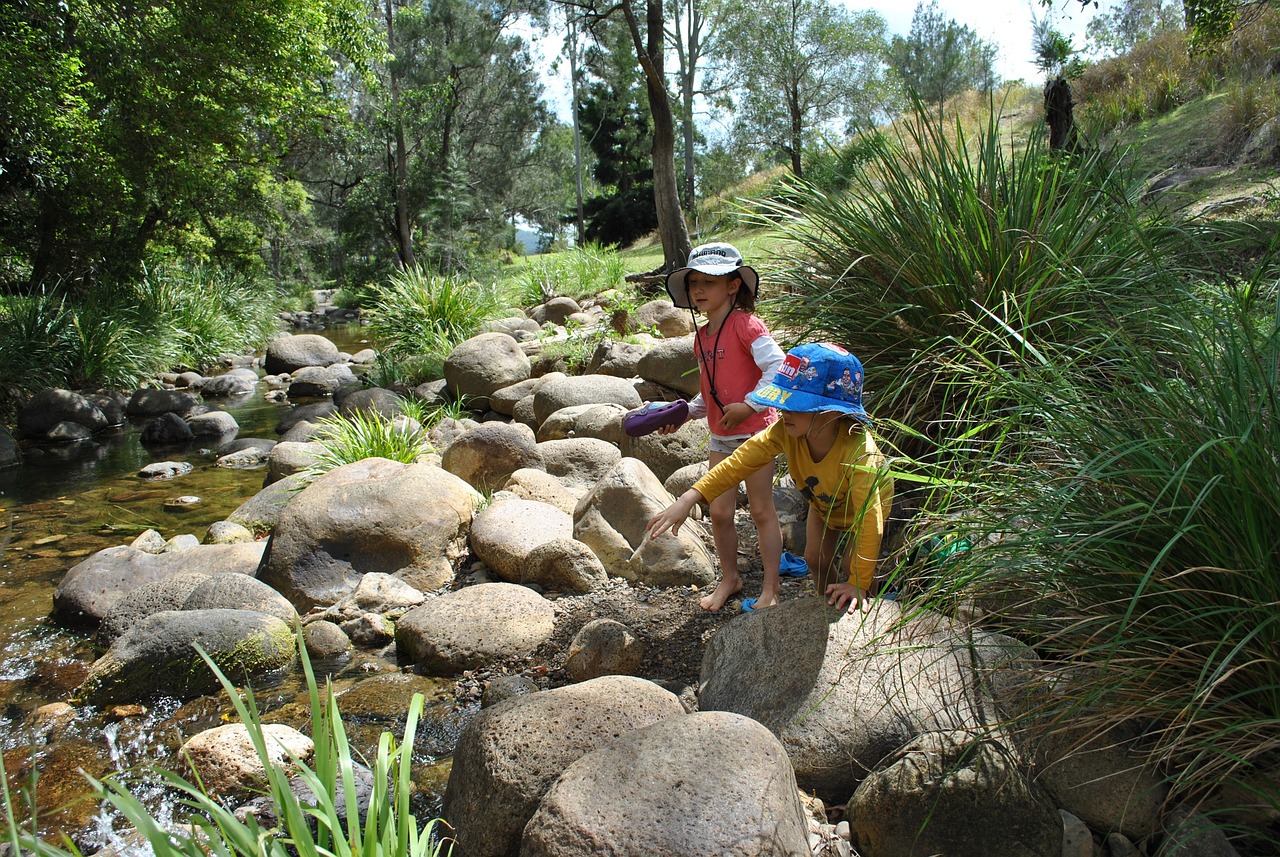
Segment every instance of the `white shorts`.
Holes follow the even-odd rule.
[[[726,454],[732,454],[743,442],[751,437],[751,435],[735,436],[723,437],[712,434],[710,435],[709,450]]]

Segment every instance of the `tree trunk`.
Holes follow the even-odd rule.
[[[790,117],[790,147],[789,152],[791,160],[791,168],[794,175],[798,178],[803,178],[802,165],[803,130],[803,117],[799,102],[799,92],[794,92],[788,96],[788,105]]]
[[[1059,76],[1045,85],[1044,100],[1046,118],[1050,131],[1050,150],[1073,152],[1078,150],[1078,140],[1073,115],[1073,99],[1071,86],[1065,78]]]
[[[408,201],[407,150],[402,119],[400,113],[399,81],[393,61],[389,66],[390,89],[394,122],[394,136],[391,168],[395,200],[395,226],[394,230],[397,246],[397,267],[402,270],[412,267],[415,263],[412,241],[412,225],[410,221]],[[388,54],[395,56],[394,15],[392,0],[386,0],[384,5],[387,29]]]
[[[575,13],[571,8],[566,13],[568,17],[572,110],[574,151],[575,188],[576,196],[576,246],[580,247],[584,244],[585,227],[583,189],[581,134],[579,114],[578,63],[578,46]]]
[[[655,203],[664,258],[663,268],[669,271],[684,265],[692,248],[681,204],[675,165],[675,140],[674,121],[664,76],[664,38],[662,0],[647,0],[647,38],[642,41],[631,0],[624,0],[622,7],[646,80],[653,125],[653,174]]]

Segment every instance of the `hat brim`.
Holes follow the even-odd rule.
[[[835,412],[854,417],[863,423],[869,423],[872,419],[862,406],[838,399],[814,394],[802,391],[787,389],[770,384],[760,390],[751,392],[747,397],[747,401],[763,406],[776,408],[780,410],[804,413]]]
[[[687,282],[688,273],[694,270],[713,276],[721,276],[738,272],[753,297],[757,296],[759,277],[755,269],[747,265],[699,265],[694,267],[684,267],[671,272],[666,279],[666,290],[673,304],[677,307],[687,308],[691,306],[688,295]]]

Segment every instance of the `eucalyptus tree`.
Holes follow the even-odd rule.
[[[1181,3],[1176,0],[1124,0],[1107,12],[1096,12],[1086,23],[1086,37],[1093,48],[1110,55],[1124,54],[1158,33],[1183,28],[1183,12]]]
[[[722,88],[707,83],[715,76],[707,76],[703,61],[721,56],[726,47],[722,37],[723,15],[726,7],[723,0],[667,0],[667,41],[675,56],[677,64],[675,75],[679,113],[683,162],[683,203],[686,209],[692,209],[696,200],[696,151],[695,100],[700,96],[713,99],[723,94]]]
[[[994,61],[996,54],[995,46],[983,39],[972,29],[944,16],[936,0],[917,3],[908,36],[892,38],[888,61],[908,88],[913,91],[926,103],[942,105],[949,99],[973,87],[989,92],[995,85]]]
[[[0,254],[6,259],[4,277],[10,288],[34,290],[54,280],[76,280],[88,284],[131,280],[158,243],[244,268],[258,260],[262,220],[279,201],[273,170],[298,133],[336,115],[340,106],[326,98],[323,83],[346,58],[361,61],[370,53],[368,20],[359,0],[23,0],[0,7],[0,30],[6,34],[0,61]]]
[[[873,11],[852,11],[829,0],[735,0],[726,19],[726,42],[734,47],[724,55],[736,92],[736,134],[786,157],[795,176],[803,177],[802,151],[823,132],[843,131],[851,124],[872,118],[884,104],[886,83],[884,71],[887,56],[886,21]]]

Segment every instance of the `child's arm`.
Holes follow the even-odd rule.
[[[656,538],[668,530],[674,535],[678,535],[679,529],[693,509],[696,504],[704,500],[703,496],[697,491],[691,488],[685,492],[672,504],[653,517],[648,523],[647,527],[648,535],[651,540]]]

